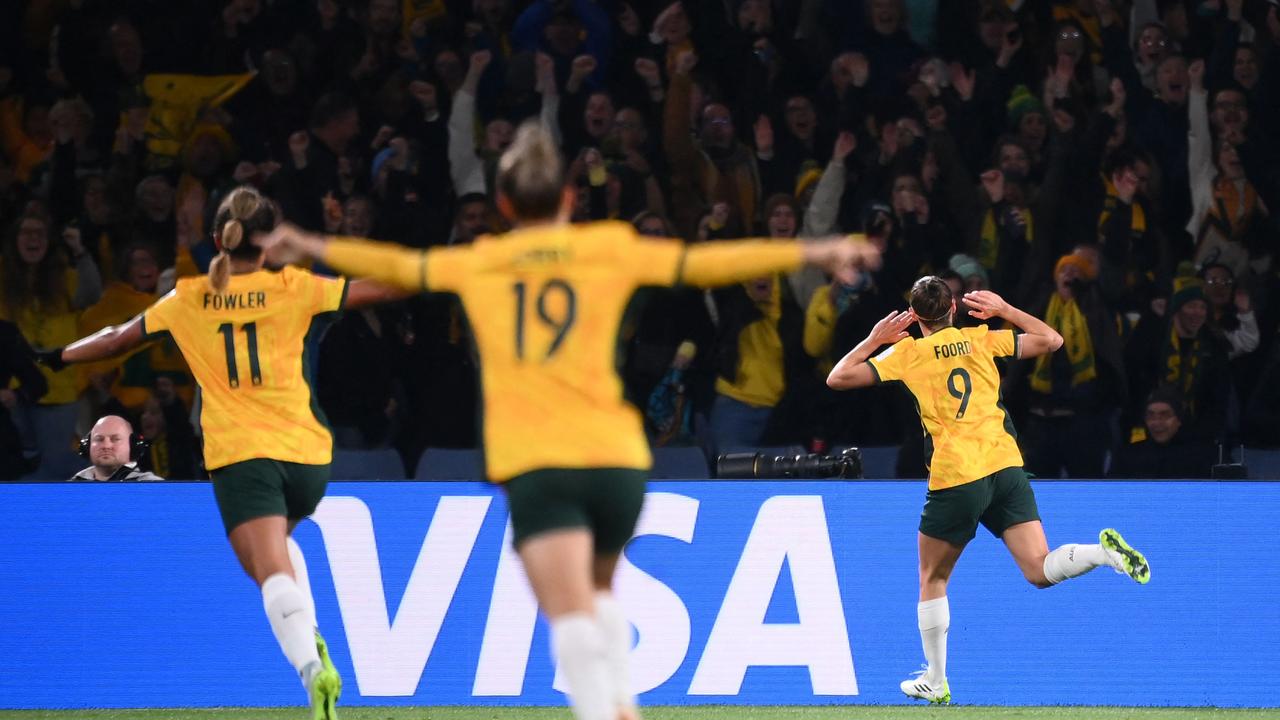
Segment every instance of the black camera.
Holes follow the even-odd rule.
[[[720,455],[717,459],[716,478],[727,479],[806,479],[839,478],[854,479],[862,477],[862,458],[859,448],[849,448],[836,455],[809,454],[777,456],[760,453],[731,453]]]

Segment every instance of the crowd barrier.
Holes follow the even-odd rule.
[[[923,662],[916,626],[916,527],[924,492],[923,482],[718,482],[652,482],[637,537],[628,548],[617,579],[621,601],[636,629],[633,682],[645,704],[806,704],[901,703],[897,683]],[[1035,486],[1051,544],[1096,541],[1098,529],[1114,525],[1152,560],[1153,580],[1144,587],[1104,569],[1045,591],[1026,584],[1001,544],[981,529],[959,564],[950,589],[949,676],[955,702],[970,704],[1052,705],[1276,706],[1280,701],[1264,679],[1280,675],[1280,617],[1273,598],[1280,572],[1271,555],[1280,494],[1278,483],[1042,482]],[[301,704],[305,696],[269,631],[258,596],[225,542],[208,483],[19,485],[0,488],[0,708],[227,706]],[[314,518],[297,529],[320,622],[346,686],[343,701],[353,705],[542,705],[563,703],[547,637],[510,543],[504,496],[481,482],[335,482]]]

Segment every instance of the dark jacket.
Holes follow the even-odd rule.
[[[1212,447],[1208,444],[1191,438],[1184,428],[1166,444],[1160,444],[1151,439],[1120,447],[1116,453],[1108,474],[1109,478],[1126,479],[1131,478],[1152,479],[1209,478],[1215,461]]]

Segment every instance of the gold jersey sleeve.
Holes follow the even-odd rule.
[[[206,467],[210,470],[257,457],[306,464],[326,464],[331,461],[332,438],[311,386],[308,351],[315,316],[341,309],[346,290],[346,280],[321,277],[292,267],[278,272],[264,271],[232,276],[226,289],[215,293],[204,276],[180,279],[174,289],[142,314],[143,332],[150,337],[168,333],[180,348],[201,390],[201,422]]]
[[[921,339],[905,338],[868,361],[881,381],[902,381],[917,402],[925,438],[925,455],[929,470],[929,488],[937,490],[969,483],[1005,468],[1023,464],[1012,422],[1000,396],[1000,376],[994,358],[1017,355],[1017,338],[1010,330],[990,330],[985,325],[963,329],[947,328]]]

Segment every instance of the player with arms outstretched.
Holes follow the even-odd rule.
[[[674,240],[641,239],[629,224],[614,222],[569,225],[574,193],[565,187],[561,155],[544,129],[527,123],[500,161],[497,175],[498,205],[517,228],[504,237],[481,238],[469,247],[436,247],[423,252],[355,239],[328,239],[283,226],[260,242],[300,251],[352,275],[372,277],[404,289],[458,293],[473,329],[481,363],[486,474],[506,490],[511,512],[513,540],[539,604],[550,621],[552,645],[568,683],[575,715],[581,720],[615,720],[638,717],[627,675],[630,627],[610,590],[619,554],[631,536],[642,505],[651,459],[638,410],[625,402],[616,364],[616,349],[624,311],[640,286],[720,285],[797,267],[807,261],[846,277],[858,266],[875,265],[879,256],[869,244],[844,238],[809,242],[758,240],[687,245]]]
[[[974,538],[979,522],[1004,542],[1027,580],[1041,589],[1106,565],[1145,584],[1151,573],[1144,556],[1129,546],[1114,529],[1102,530],[1097,545],[1068,544],[1050,552],[1010,419],[1000,400],[997,357],[1033,358],[1059,349],[1064,339],[1052,328],[987,291],[968,292],[963,299],[971,315],[980,319],[1002,318],[1023,331],[991,330],[985,325],[960,329],[952,324],[957,307],[948,284],[936,276],[918,279],[910,291],[910,310],[890,314],[875,325],[870,334],[834,367],[826,382],[834,389],[847,389],[900,380],[915,398],[923,425],[929,474],[928,490],[918,532],[920,591],[917,622],[928,665],[922,676],[902,681],[900,688],[909,696],[943,704],[951,700],[946,674],[946,640],[950,617],[946,591],[948,580],[966,544]],[[918,340],[908,336],[907,329],[915,321],[924,335]],[[872,354],[886,343],[892,345],[874,358]]]
[[[209,276],[180,279],[173,290],[127,324],[110,327],[43,357],[51,365],[92,361],[123,354],[164,333],[171,336],[183,354],[201,390],[201,413],[205,463],[229,540],[244,569],[260,586],[266,613],[281,648],[307,688],[315,720],[334,720],[342,683],[317,629],[312,599],[295,578],[294,553],[301,553],[287,537],[298,522],[312,513],[326,491],[333,440],[309,382],[308,337],[316,316],[395,297],[400,294],[371,282],[320,277],[289,266],[280,271],[263,270],[264,253],[249,241],[252,234],[270,231],[276,225],[273,205],[250,187],[233,189],[214,214],[214,239],[221,251],[210,266]]]

